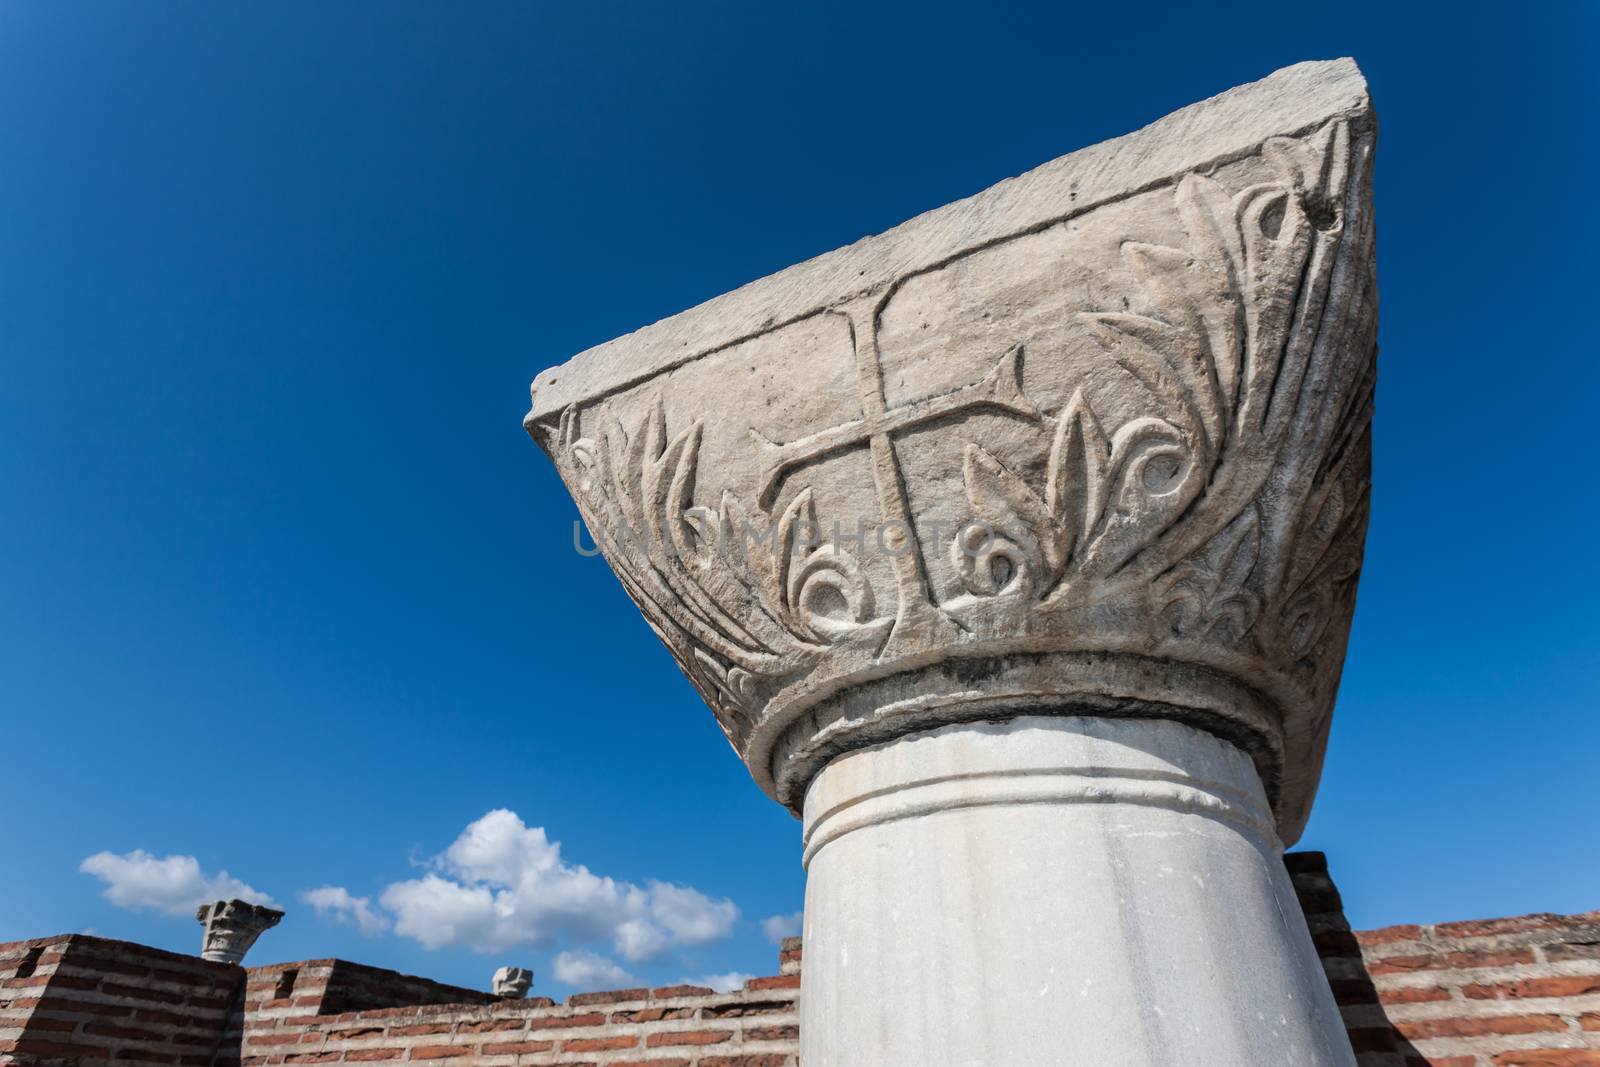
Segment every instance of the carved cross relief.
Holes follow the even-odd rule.
[[[758,451],[759,479],[758,503],[769,509],[787,473],[844,450],[865,445],[870,448],[885,547],[893,560],[899,603],[894,629],[884,653],[891,655],[902,642],[948,636],[959,628],[933,604],[922,549],[913,533],[912,514],[895,446],[895,435],[946,417],[981,409],[996,409],[1033,420],[1043,416],[1023,392],[1019,375],[1020,346],[1009,351],[982,380],[948,393],[927,397],[892,408],[887,407],[877,332],[878,318],[890,294],[859,299],[835,312],[848,320],[854,345],[859,397],[863,415],[787,443],[776,443],[752,428],[750,432]]]

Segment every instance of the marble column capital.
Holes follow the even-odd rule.
[[[838,754],[944,724],[1043,714],[1174,719],[1228,739],[1254,760],[1284,840],[1297,838],[1315,794],[1350,624],[1367,520],[1376,311],[1370,179],[1375,126],[1364,82],[1351,61],[1301,64],[1045,166],[582,354],[535,378],[526,428],[555,462],[596,543],[765,791],[798,814],[809,781]]]

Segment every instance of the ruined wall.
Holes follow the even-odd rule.
[[[293,1007],[248,1016],[241,1054],[243,1065],[352,1062],[387,1063],[438,1060],[487,1065],[540,1064],[567,1067],[602,1064],[612,1067],[793,1067],[797,1063],[799,975],[752,979],[741,992],[720,995],[702,987],[682,986],[577,994],[560,1006],[542,997],[487,1006],[440,1005],[321,1015],[296,1014]]]
[[[123,942],[84,935],[61,936],[0,945],[0,1062],[35,1064],[92,1064],[129,1061],[160,1064],[209,1065],[222,1039],[234,996],[246,980],[244,968]]]
[[[97,1066],[135,1062],[221,1067],[315,1063],[400,1063],[430,1060],[486,1067],[797,1067],[798,989],[803,956],[798,938],[783,943],[779,975],[754,979],[732,994],[688,985],[573,995],[563,1005],[542,997],[503,1002],[487,993],[329,958],[245,969],[81,934],[0,945],[0,1064]],[[1321,853],[1296,853],[1285,860],[1362,1067],[1600,1067],[1600,912],[1569,916],[1542,915],[1352,932]]]
[[[238,1064],[242,1045],[250,1034],[268,1035],[277,1031],[281,1022],[289,1020],[300,1026],[314,1026],[342,1013],[437,1004],[465,1006],[498,1003],[492,994],[335,959],[320,959],[249,968],[241,1002],[230,1015],[217,1063]]]
[[[1600,1067],[1600,911],[1570,916],[1540,914],[1504,919],[1390,927],[1358,934],[1362,955],[1387,1016],[1398,1036],[1440,1067]]]
[[[1285,858],[1362,1067],[1600,1067],[1600,912],[1571,915],[1536,914],[1513,918],[1397,926],[1353,934],[1343,917],[1342,905],[1321,853],[1299,853]]]

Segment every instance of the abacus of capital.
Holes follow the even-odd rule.
[[[805,1067],[1046,1064],[1217,1067],[1354,1064],[1353,1056],[1280,858],[1303,828],[1316,789],[1354,604],[1367,516],[1376,308],[1370,181],[1375,124],[1363,79],[1350,60],[1299,64],[705,303],[537,375],[526,428],[555,463],[610,566],[705,700],[760,787],[802,819],[807,878],[801,1040]]]

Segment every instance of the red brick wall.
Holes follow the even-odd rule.
[[[754,979],[731,995],[683,986],[574,995],[563,1005],[544,998],[502,1002],[488,994],[337,960],[303,961],[248,970],[93,937],[69,936],[0,946],[0,1064],[95,1064],[136,1060],[221,1067],[313,1063],[397,1063],[437,1060],[466,1067],[797,1067],[798,989],[803,950],[797,938],[783,943],[778,977]],[[1285,859],[1362,1067],[1600,1067],[1600,913],[1449,923],[1352,933],[1321,853],[1298,853]]]
[[[795,1067],[799,1035],[797,1011],[798,974],[751,980],[741,992],[720,995],[701,987],[681,986],[574,995],[562,1006],[541,997],[489,1006],[422,1006],[309,1017],[290,1013],[249,1016],[242,1051],[242,1064],[391,1063],[437,1060],[459,1064],[542,1064],[629,1067]]]
[[[245,980],[244,969],[128,943],[81,935],[62,936],[0,945],[0,1062],[83,1065],[116,1061],[208,1066],[223,1034],[232,999]]]
[[[1363,959],[1386,1013],[1400,1039],[1435,1067],[1600,1067],[1600,911],[1568,916],[1542,914],[1506,919],[1446,923],[1428,926],[1397,926],[1358,934]]]
[[[244,1009],[252,1015],[295,1009],[299,1013],[324,1015],[383,1008],[432,1004],[497,1004],[499,999],[487,992],[448,985],[423,978],[335,959],[323,959],[249,968]]]
[[[1285,857],[1362,1067],[1600,1067],[1600,912],[1566,916],[1544,914],[1505,919],[1394,927],[1353,934],[1344,919],[1340,900],[1320,852]]]
[[[284,1021],[300,1027],[321,1025],[330,1016],[348,1012],[432,1004],[477,1005],[499,1003],[492,994],[335,959],[323,959],[249,968],[241,1006],[230,1016],[216,1067],[239,1064],[243,1042],[253,1034],[273,1034]]]

